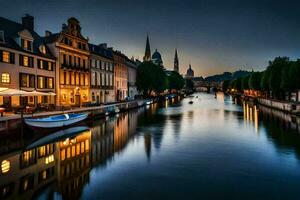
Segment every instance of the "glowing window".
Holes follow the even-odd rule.
[[[10,53],[6,51],[3,51],[2,56],[2,61],[8,63],[10,62]]]
[[[45,164],[48,164],[53,162],[54,160],[54,155],[53,154],[45,158]]]
[[[24,56],[23,59],[23,65],[27,67],[28,65],[29,67],[29,60],[27,56]]]
[[[61,156],[61,160],[64,161],[65,159],[65,149],[63,149],[60,154]]]
[[[10,161],[6,160],[3,160],[1,164],[1,169],[2,173],[6,173],[9,172],[11,166]]]
[[[2,73],[1,78],[1,82],[4,83],[10,83],[10,77],[9,73]]]

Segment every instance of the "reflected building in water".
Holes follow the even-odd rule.
[[[90,156],[91,134],[89,130],[73,138],[68,138],[63,141],[56,142],[22,151],[18,151],[4,155],[0,157],[1,163],[0,186],[0,195],[1,199],[7,198],[10,199],[30,199],[42,192],[44,187],[53,184],[57,184],[57,189],[64,199],[79,198],[83,186],[88,180],[90,165]]]
[[[135,135],[138,122],[138,117],[144,110],[137,110],[137,111],[126,113],[121,113],[118,117],[110,118],[104,121],[96,121],[94,126],[83,132],[71,137],[60,139],[56,141],[50,140],[49,143],[45,142],[42,146],[36,146],[26,149],[26,145],[20,146],[16,149],[12,150],[1,149],[2,154],[0,157],[1,170],[0,168],[0,199],[31,199],[45,194],[49,199],[59,195],[63,199],[80,199],[83,188],[90,179],[90,171],[93,167],[106,164],[113,157],[114,153],[122,151],[130,139]]]

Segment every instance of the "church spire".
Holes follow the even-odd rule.
[[[146,47],[145,50],[145,54],[143,60],[146,61],[151,61],[151,52],[149,38],[147,33]]]
[[[174,71],[179,72],[179,62],[177,52],[177,47],[175,50],[174,66]]]

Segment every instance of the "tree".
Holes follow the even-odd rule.
[[[137,82],[136,80],[137,89],[145,96],[149,96],[153,92],[159,93],[165,90],[166,88],[166,75],[164,71],[160,66],[156,65],[151,62],[143,62],[138,66],[137,73]]]
[[[185,81],[185,85],[187,89],[192,90],[194,89],[194,82],[190,79],[186,79]]]
[[[222,87],[223,92],[225,92],[229,89],[230,83],[230,81],[229,80],[225,80],[224,82],[223,80]]]
[[[300,89],[300,61],[298,58],[298,60],[292,63],[290,67],[289,73],[290,89],[294,90],[296,89]]]
[[[185,83],[185,82],[183,78],[178,72],[174,71],[172,71],[168,77],[168,89],[173,90],[171,89],[179,90],[183,88]]]
[[[249,89],[249,80],[250,76],[245,76],[247,77],[243,77],[241,81],[241,88],[242,90],[246,90]]]
[[[278,98],[278,96],[279,98],[281,93],[281,89],[282,75],[283,69],[288,68],[290,64],[289,58],[287,57],[276,57],[274,60],[269,62],[269,65],[267,69],[268,70],[270,71],[269,86],[274,96]],[[286,83],[282,84],[285,85],[285,84]]]
[[[269,91],[270,89],[269,84],[270,74],[270,70],[266,69],[268,70],[266,70],[263,72],[262,73],[260,83],[260,87],[262,91]]]
[[[252,74],[249,79],[249,88],[255,90],[259,90],[261,89],[260,85],[262,74],[261,72],[256,72],[252,73]]]

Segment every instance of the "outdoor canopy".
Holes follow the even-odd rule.
[[[52,92],[47,93],[45,92],[41,92],[34,90],[30,92],[25,91],[16,89],[4,88],[0,87],[0,96],[55,96],[56,94]]]

